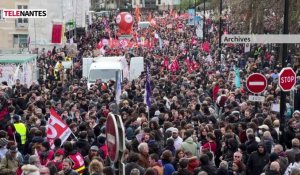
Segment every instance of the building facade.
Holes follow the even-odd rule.
[[[0,51],[7,50],[19,50],[23,48],[27,48],[28,46],[28,33],[29,35],[28,29],[29,23],[28,19],[24,18],[6,18],[8,19],[3,18],[2,14],[2,10],[5,9],[25,9],[29,8],[29,0],[1,0],[0,3]]]
[[[62,26],[62,43],[66,42],[66,40],[63,36],[64,32],[73,32],[75,28],[79,28],[86,27],[86,16],[90,9],[91,4],[91,0],[23,0],[1,0],[0,3],[0,50],[19,50],[23,48],[34,47],[38,45],[51,45],[51,41],[52,35],[53,25],[57,24],[61,24]],[[2,9],[47,9],[47,18],[32,18],[4,19],[2,16]]]

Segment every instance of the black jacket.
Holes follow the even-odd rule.
[[[131,170],[135,169],[135,168],[139,170],[141,175],[143,175],[145,171],[145,169],[136,163],[134,162],[129,162],[131,163],[127,163],[125,167],[125,175],[130,175],[131,171]]]
[[[269,155],[266,151],[262,154],[257,151],[256,151],[252,153],[251,154],[248,160],[247,165],[247,174],[252,175],[259,175],[263,172],[263,168],[268,164],[269,160]]]
[[[186,169],[181,169],[177,171],[172,174],[173,175],[192,175],[194,174]]]

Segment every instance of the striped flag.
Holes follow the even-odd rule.
[[[146,68],[146,83],[145,87],[146,85],[145,89],[146,87],[145,91],[144,102],[147,106],[148,110],[150,108],[151,104],[150,98],[151,96],[151,92],[150,77],[151,77],[150,72],[150,67],[149,63],[147,63]]]

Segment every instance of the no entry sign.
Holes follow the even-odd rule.
[[[249,91],[255,94],[261,93],[262,92],[266,89],[267,85],[267,80],[265,76],[259,73],[254,73],[250,75],[247,79],[246,86]]]
[[[115,116],[111,113],[110,112],[107,118],[106,125],[106,135],[108,151],[110,159],[114,162],[117,162],[118,158],[119,148],[119,136],[117,122]]]
[[[283,68],[279,74],[279,80],[278,84],[283,91],[288,91],[293,90],[291,89],[295,86],[296,82],[296,74],[292,68],[288,67],[287,68]]]

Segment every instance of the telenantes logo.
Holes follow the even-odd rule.
[[[47,10],[45,9],[3,9],[3,18],[47,18]]]

